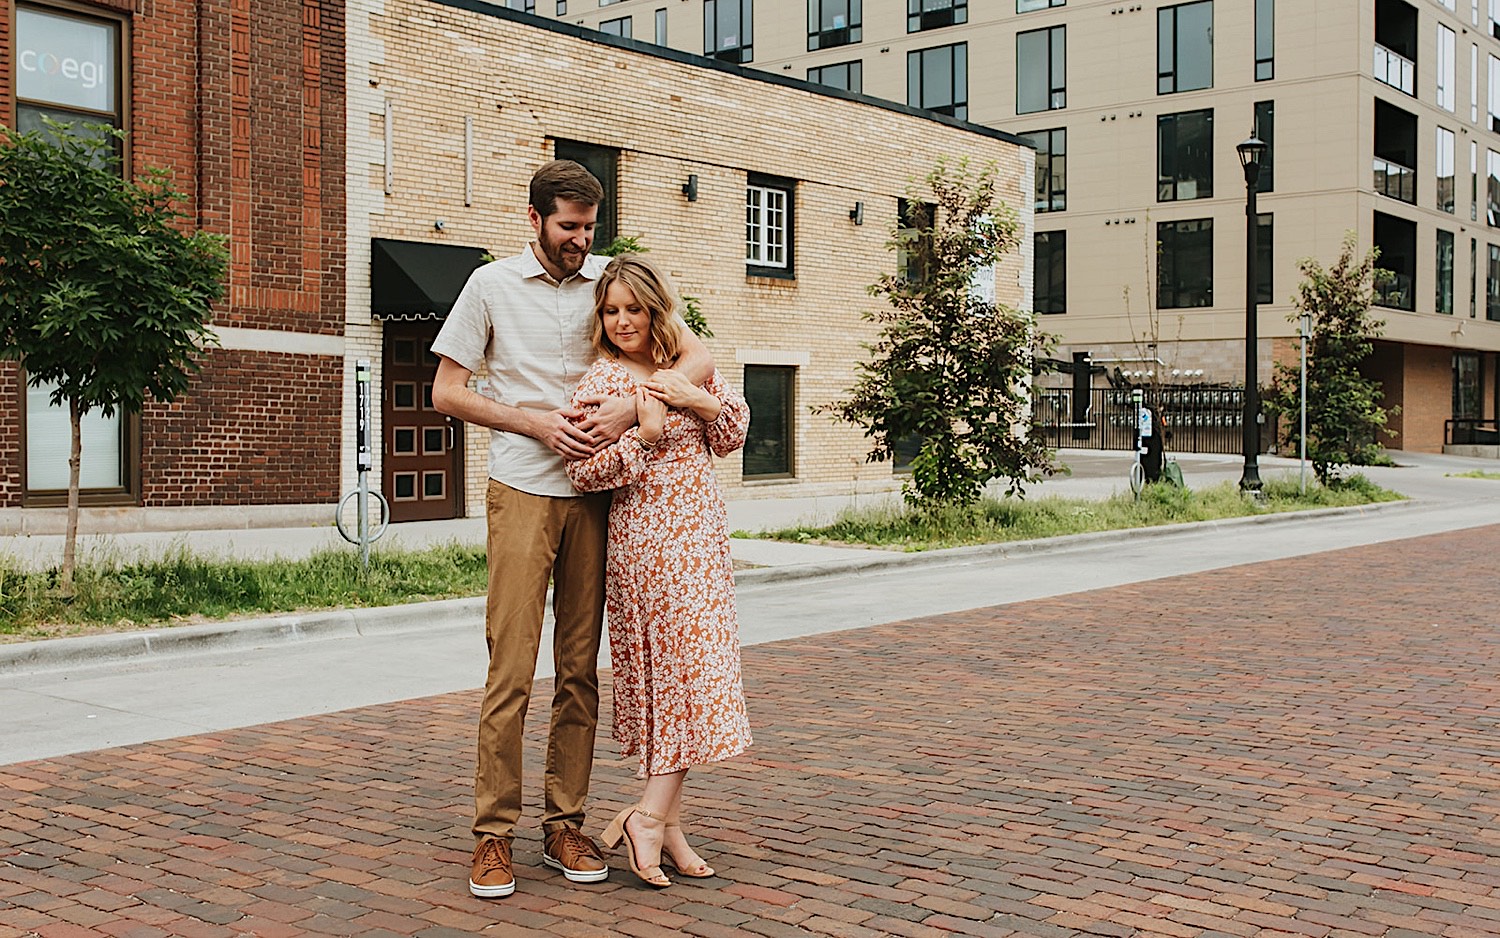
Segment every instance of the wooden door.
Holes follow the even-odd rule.
[[[463,498],[462,422],[445,416],[432,408],[432,385],[438,361],[430,349],[441,323],[436,320],[390,321],[385,324],[382,398],[383,492],[390,504],[392,522],[461,518]]]

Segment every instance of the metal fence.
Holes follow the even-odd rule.
[[[1128,450],[1134,447],[1135,406],[1129,389],[1091,388],[1085,400],[1075,401],[1073,388],[1038,389],[1035,397],[1036,417],[1050,447],[1113,450]],[[1170,387],[1144,390],[1145,403],[1156,408],[1171,435],[1167,449],[1179,452],[1232,454],[1242,452],[1243,388]],[[1261,430],[1261,449],[1268,450],[1276,440],[1276,424],[1268,420]]]

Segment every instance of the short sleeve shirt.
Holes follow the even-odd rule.
[[[590,254],[579,273],[558,284],[549,276],[529,245],[521,254],[489,263],[473,272],[432,345],[432,351],[475,373],[486,365],[490,396],[503,403],[526,410],[549,411],[568,406],[574,389],[596,356],[592,345],[593,287],[609,258]],[[522,492],[547,496],[575,496],[561,457],[540,441],[522,434],[491,430],[488,476]]]

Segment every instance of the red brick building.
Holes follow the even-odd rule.
[[[167,168],[186,199],[191,225],[227,236],[231,254],[226,294],[212,320],[223,347],[206,352],[204,371],[177,403],[149,406],[139,419],[91,417],[84,441],[84,504],[157,510],[218,508],[217,527],[269,520],[288,506],[327,505],[338,496],[344,360],[345,286],[345,48],[343,3],[314,0],[0,0],[0,124],[25,129],[39,126],[41,114],[59,119],[98,121],[126,130],[125,165],[136,174],[153,165]],[[47,407],[44,391],[26,388],[21,369],[6,362],[0,375],[0,531],[52,528],[54,512],[28,510],[62,504],[67,480],[67,410]]]

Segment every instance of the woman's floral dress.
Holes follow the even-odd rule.
[[[716,371],[704,388],[723,403],[718,419],[708,424],[689,410],[669,409],[662,436],[653,449],[643,446],[634,429],[592,458],[566,463],[573,485],[584,492],[616,488],[609,516],[606,597],[614,681],[614,736],[625,755],[639,756],[638,779],[727,759],[745,751],[752,742],[742,683],[736,604],[724,498],[712,470],[711,454],[725,456],[744,445],[750,419],[747,403]],[[575,391],[574,408],[585,395],[633,395],[638,381],[619,361],[602,358],[592,366]]]

